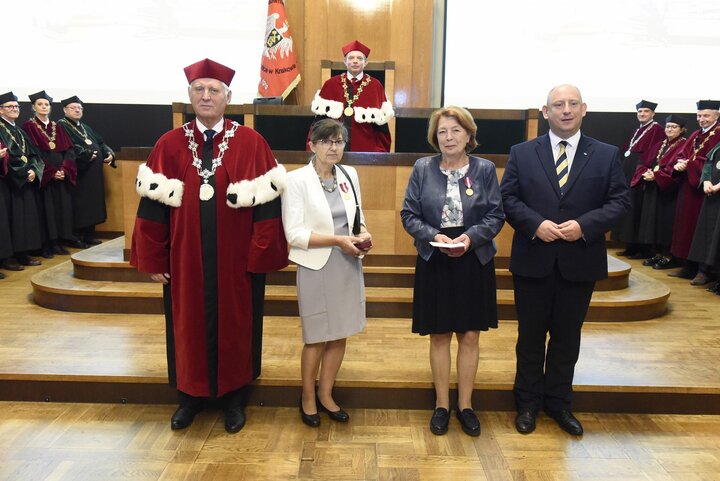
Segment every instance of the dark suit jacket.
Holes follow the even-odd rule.
[[[501,185],[501,192],[507,220],[515,230],[511,252],[510,271],[515,274],[534,278],[549,276],[557,262],[562,277],[570,281],[594,281],[607,277],[607,257],[605,245],[605,234],[623,215],[629,208],[629,193],[618,156],[618,148],[581,135],[570,173],[566,193],[561,198],[549,135],[545,135],[512,147]],[[548,244],[534,237],[537,228],[546,219],[559,223],[574,219],[580,224],[584,237],[574,242],[558,240]]]

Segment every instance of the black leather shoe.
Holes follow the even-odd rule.
[[[69,255],[70,253],[69,251],[65,249],[62,245],[58,244],[53,247],[53,250],[54,254],[59,255]]]
[[[534,431],[536,427],[536,414],[534,410],[528,408],[524,408],[519,411],[515,419],[515,426],[517,431],[522,434],[528,434]]]
[[[653,266],[660,261],[664,257],[660,254],[656,254],[656,255],[643,261],[643,266]]]
[[[89,246],[88,245],[82,241],[78,239],[74,239],[70,240],[64,241],[67,246],[79,249],[85,249]]]
[[[627,256],[628,259],[636,260],[641,259],[646,259],[647,257],[647,255],[641,252],[636,252],[636,253],[628,255]]]
[[[463,409],[462,411],[458,408],[456,411],[456,416],[461,425],[463,432],[470,436],[479,436],[481,431],[481,426],[478,418],[476,414],[473,409],[469,408]]]
[[[683,269],[680,270],[676,272],[669,273],[668,276],[671,277],[679,278],[684,279],[693,279],[693,278],[695,274],[689,270],[683,268]]]
[[[41,252],[41,257],[42,257],[46,259],[53,259],[54,257],[54,253],[51,247],[46,247],[48,248],[43,248]]]
[[[33,258],[27,255],[16,255],[16,257],[19,263],[20,264],[24,266],[38,266],[42,264],[40,260],[36,259]]]
[[[4,273],[0,272],[0,279],[5,279],[6,277]]]
[[[189,406],[179,406],[173,415],[171,419],[171,430],[179,430],[184,429],[190,426],[199,410],[198,408]]]
[[[319,413],[309,414],[305,413],[302,404],[302,397],[299,402],[299,408],[301,419],[303,423],[310,427],[316,428],[320,426],[320,417]]]
[[[624,249],[626,250],[616,252],[616,255],[621,256],[627,257],[636,253],[636,251],[628,249]]]
[[[569,410],[552,411],[546,410],[546,412],[551,418],[555,420],[562,429],[572,435],[578,436],[583,434],[583,429],[581,424]]]
[[[450,412],[445,408],[436,408],[434,411],[430,421],[430,429],[433,434],[438,435],[442,435],[447,433],[450,417]]]
[[[663,256],[662,258],[653,265],[653,269],[658,270],[663,270],[678,267],[678,262],[672,257],[667,256]]]
[[[25,270],[23,266],[19,264],[17,260],[13,258],[7,258],[9,259],[5,259],[2,263],[2,268],[7,270],[14,271],[20,271]]]
[[[88,236],[84,236],[83,238],[83,242],[89,246],[93,246],[101,244],[101,241],[93,237]]]
[[[224,425],[226,432],[231,433],[236,433],[240,431],[244,426],[246,422],[246,419],[243,406],[235,406],[237,407],[230,408],[225,411],[225,421]]]
[[[350,417],[348,413],[340,408],[338,411],[331,411],[324,406],[318,398],[316,398],[316,404],[319,412],[322,411],[326,412],[331,420],[338,422],[348,422]]]

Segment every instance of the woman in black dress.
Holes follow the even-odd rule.
[[[423,335],[430,335],[430,361],[436,395],[436,406],[430,422],[430,430],[437,435],[447,432],[450,415],[449,385],[450,369],[450,345],[454,332],[458,342],[457,367],[458,398],[456,415],[464,432],[472,436],[480,435],[480,423],[472,407],[472,395],[479,355],[479,333],[498,326],[495,282],[494,255],[496,250],[493,240],[505,223],[495,166],[490,160],[468,155],[477,145],[475,137],[477,128],[470,113],[465,109],[451,106],[435,111],[430,118],[427,140],[440,155],[421,158],[416,162],[410,177],[401,213],[403,227],[414,238],[418,256],[416,261],[412,331]]]

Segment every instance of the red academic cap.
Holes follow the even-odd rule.
[[[184,68],[184,71],[189,84],[190,83],[199,78],[209,78],[218,80],[228,85],[230,84],[234,76],[235,71],[225,66],[207,58]]]
[[[364,54],[365,58],[369,57],[370,51],[368,47],[357,40],[355,40],[342,47],[343,56],[346,56],[349,52],[354,51],[359,51]]]

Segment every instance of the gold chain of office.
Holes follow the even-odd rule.
[[[344,115],[348,117],[353,115],[354,110],[352,106],[358,99],[363,90],[371,81],[371,77],[367,75],[364,75],[364,78],[361,83],[351,100],[348,92],[347,75],[342,75],[341,80],[344,97],[347,106],[344,110]]]
[[[73,129],[76,133],[84,138],[85,144],[89,146],[92,145],[92,141],[89,137],[82,123],[78,123],[82,131],[70,122],[65,119],[58,120],[59,121]]]
[[[699,146],[697,146],[697,141],[700,136],[699,134],[693,141],[693,153],[691,161],[694,161],[699,151],[703,148],[705,144],[711,137],[715,135],[716,131],[720,128],[720,125],[716,125],[713,129],[705,138]]]
[[[8,129],[4,122],[0,121],[0,125],[6,132],[14,142],[16,145],[20,146],[22,154],[20,158],[23,163],[27,163],[28,159],[26,155],[26,143],[23,133],[19,132],[20,137],[22,141],[22,144],[17,140],[10,129]]]
[[[51,134],[53,135],[48,135],[44,126],[38,121],[36,117],[32,117],[31,121],[42,133],[48,141],[48,145],[51,150],[55,150],[56,146],[55,142],[57,133],[57,125],[54,121],[50,121],[51,127]]]

